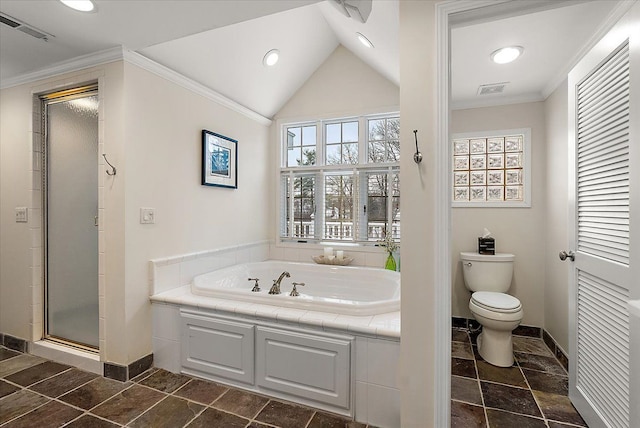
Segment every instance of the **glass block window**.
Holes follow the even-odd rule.
[[[481,132],[454,135],[452,143],[452,196],[453,206],[530,206],[530,181],[528,177],[530,169],[530,158],[529,154],[530,138],[530,129],[525,129],[485,133]]]
[[[336,241],[356,243],[374,243],[390,232],[396,241],[400,239],[399,121],[398,113],[326,120],[282,126],[282,155],[280,167],[279,226],[281,240],[299,242]]]

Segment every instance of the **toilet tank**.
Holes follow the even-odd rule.
[[[472,292],[479,291],[488,291],[506,293],[510,287],[513,273],[513,263],[516,255],[504,253],[497,253],[494,255],[484,255],[472,252],[461,252],[460,255],[465,286]]]

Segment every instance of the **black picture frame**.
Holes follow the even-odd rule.
[[[237,174],[238,170],[237,163],[237,145],[238,141],[220,134],[202,129],[202,185],[238,189]]]

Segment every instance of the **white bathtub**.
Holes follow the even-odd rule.
[[[381,269],[358,267],[346,267],[275,261],[266,261],[232,266],[195,277],[191,285],[192,294],[278,306],[289,307],[348,315],[372,315],[396,311],[400,310],[400,273]],[[284,271],[291,273],[289,278],[282,278],[280,295],[267,294],[274,281]],[[300,295],[296,297],[289,296],[293,282],[306,284],[298,287]],[[254,282],[247,278],[259,278],[261,291],[252,293]]]

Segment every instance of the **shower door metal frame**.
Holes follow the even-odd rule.
[[[48,115],[48,106],[57,103],[85,97],[93,95],[98,95],[98,82],[86,85],[40,95],[41,128],[42,130],[41,151],[42,173],[41,171],[42,219],[42,232],[43,252],[42,256],[43,276],[43,286],[42,290],[43,306],[43,324],[42,339],[59,343],[63,345],[81,349],[81,350],[93,353],[99,353],[99,347],[95,347],[68,339],[49,334],[48,282],[48,254],[49,248],[48,235],[48,203],[49,185],[48,181],[49,165],[48,160],[49,136],[47,119]],[[96,216],[96,224],[98,220]]]

